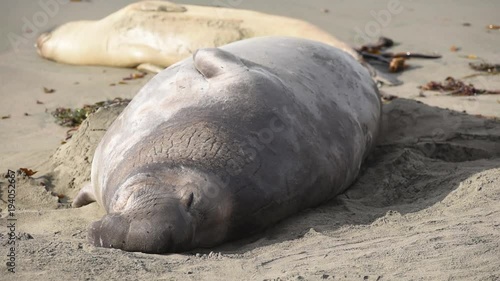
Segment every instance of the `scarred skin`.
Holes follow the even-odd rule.
[[[218,48],[201,49],[191,57],[168,68],[157,75],[139,92],[107,131],[97,148],[92,163],[91,185],[86,186],[74,201],[75,208],[96,201],[106,209],[107,215],[90,226],[88,236],[91,243],[98,246],[151,253],[179,252],[199,247],[211,247],[226,241],[243,237],[267,227],[303,209],[316,206],[344,191],[357,177],[363,160],[374,145],[379,127],[381,106],[378,91],[367,70],[343,51],[318,42],[286,37],[265,37],[240,41]]]
[[[304,38],[319,41],[340,48],[359,60],[361,59],[355,50],[321,29],[305,21],[247,10],[175,4],[167,1],[142,1],[130,5],[98,21],[87,21],[69,22],[48,33],[42,34],[37,41],[38,52],[42,57],[62,63],[82,65],[99,65],[121,67],[135,67],[145,63],[161,67],[167,67],[191,55],[199,48],[218,47],[236,41],[259,36],[288,36]]]

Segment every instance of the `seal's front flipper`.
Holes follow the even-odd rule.
[[[138,70],[143,72],[158,73],[165,69],[165,68],[158,65],[153,64],[149,63],[142,63],[136,67],[137,69]]]
[[[119,63],[117,65],[124,67],[143,67],[144,65],[157,66],[155,67],[150,67],[150,69],[156,69],[152,72],[159,72],[160,67],[166,67],[171,65],[185,58],[188,54],[184,55],[180,54],[164,54],[159,50],[151,46],[143,44],[130,44],[124,43],[116,46],[116,55],[113,55],[114,59]]]
[[[134,3],[132,7],[137,10],[144,11],[165,12],[186,12],[187,8],[183,6],[171,2],[165,1],[144,1],[142,2]]]
[[[76,208],[81,207],[96,201],[95,194],[94,196],[93,188],[90,182],[87,182],[80,191],[73,201],[72,206],[72,207]]]

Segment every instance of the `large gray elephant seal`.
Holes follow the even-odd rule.
[[[303,209],[316,206],[344,191],[357,177],[363,160],[373,146],[378,132],[381,110],[377,87],[366,69],[347,53],[319,42],[285,37],[266,37],[240,41],[218,48],[200,49],[194,55],[162,71],[143,88],[110,127],[96,149],[92,167],[91,184],[82,190],[73,203],[77,207],[96,201],[107,210],[107,215],[90,226],[88,236],[90,242],[97,246],[152,253],[177,252],[199,247],[209,247],[256,232]]]

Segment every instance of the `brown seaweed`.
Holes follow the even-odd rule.
[[[91,105],[86,104],[82,108],[78,108],[74,109],[60,107],[51,113],[56,119],[56,123],[62,126],[69,127],[76,127],[80,125],[91,113],[95,112],[98,108],[108,106],[119,104],[128,104],[130,101],[130,99],[115,98],[114,100],[101,101]]]
[[[467,84],[460,80],[456,79],[452,77],[447,77],[444,82],[439,82],[431,81],[426,84],[419,87],[420,89],[430,91],[449,92],[449,95],[456,96],[473,96],[487,94],[500,94],[500,90],[494,91],[487,90],[483,89],[479,89],[475,88],[473,84]]]
[[[45,94],[50,94],[55,92],[55,89],[51,89],[46,87],[43,87],[43,90]]]
[[[383,50],[391,47],[394,46],[394,41],[391,39],[384,37],[379,37],[378,41],[376,43],[372,43],[361,46],[357,51],[361,53],[364,52],[372,54],[378,54]]]
[[[402,71],[406,68],[406,64],[405,63],[406,59],[404,58],[393,58],[390,63],[389,66],[389,68],[390,72],[394,72],[393,73]]]
[[[411,52],[406,52],[392,53],[389,52],[385,53],[381,53],[382,56],[392,58],[405,58],[409,59],[412,58],[431,59],[438,59],[442,57],[441,55],[435,54],[426,54]]]
[[[366,44],[355,50],[365,59],[370,60],[374,60],[379,61],[387,65],[390,72],[399,72],[408,67],[405,63],[405,59],[415,58],[430,59],[436,59],[441,58],[441,55],[435,54],[426,54],[411,52],[400,52],[396,53],[388,52],[382,52],[386,49],[394,46],[394,41],[388,38],[384,37],[380,37],[376,43]]]
[[[469,63],[470,68],[471,68],[477,71],[487,72],[491,73],[495,73],[500,72],[500,64],[493,64],[484,62],[482,63]]]
[[[122,78],[122,80],[126,81],[129,80],[133,80],[142,78],[148,73],[142,72],[138,73],[133,73],[131,74],[127,77]]]
[[[23,174],[29,177],[30,177],[38,172],[39,171],[33,171],[32,169],[24,168],[19,168],[17,172],[19,176]]]

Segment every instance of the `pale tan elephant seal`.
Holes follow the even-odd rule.
[[[44,33],[38,38],[37,45],[38,52],[42,57],[62,63],[82,65],[97,65],[121,67],[136,67],[142,65],[154,65],[162,69],[193,54],[199,48],[217,47],[236,41],[259,36],[284,36],[299,37],[319,41],[343,50],[360,61],[361,59],[357,52],[345,43],[310,23],[301,20],[246,10],[188,5],[182,5],[164,1],[142,1],[130,5],[98,21],[87,21],[69,22],[48,33]]]
[[[244,237],[270,226],[301,210],[319,205],[346,190],[357,177],[362,163],[373,147],[379,130],[381,106],[377,87],[366,69],[344,51],[319,42],[291,37],[262,37],[239,41],[217,48],[200,49],[192,56],[162,71],[146,84],[109,128],[96,149],[92,163],[91,184],[82,190],[72,204],[76,207],[97,201],[108,213],[89,227],[88,240],[96,246],[151,253],[179,252],[199,247],[211,247],[227,241]]]

